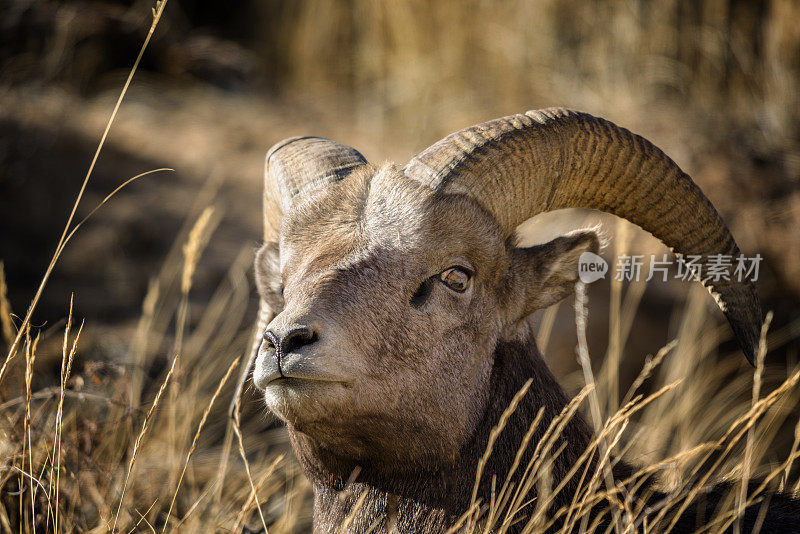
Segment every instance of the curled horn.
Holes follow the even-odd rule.
[[[367,163],[364,157],[353,148],[333,141],[317,137],[294,137],[282,141],[274,145],[267,153],[265,161],[264,213],[265,231],[265,238],[276,235],[282,214],[287,211],[294,201],[311,191],[342,179],[356,168]]]
[[[264,217],[264,238],[269,246],[276,246],[281,218],[294,202],[309,192],[342,179],[356,168],[367,163],[364,157],[353,148],[333,141],[316,137],[295,137],[281,141],[270,148],[265,158],[263,211]],[[265,300],[261,298],[258,317],[247,361],[237,386],[239,393],[250,372],[267,325],[279,310],[273,310]]]
[[[554,108],[509,116],[464,129],[441,140],[414,157],[403,169],[407,176],[444,192],[467,194],[491,213],[509,237],[519,224],[537,214],[562,208],[581,207],[608,212],[633,222],[659,239],[679,256],[700,255],[703,269],[712,255],[739,256],[739,248],[718,213],[696,184],[669,157],[647,140],[606,120],[583,113]],[[730,280],[702,281],[726,316],[745,355],[751,363],[758,344],[761,324],[761,310],[754,284],[749,281],[736,281],[732,276]]]
[[[367,163],[364,157],[353,148],[327,139],[316,137],[294,137],[280,141],[269,149],[265,159],[264,182],[264,237],[266,242],[277,241],[281,217],[292,205],[298,199],[312,191],[342,179],[356,168]],[[260,334],[274,315],[267,303],[262,301],[260,305],[259,318],[256,337]],[[254,343],[260,342],[260,337]]]

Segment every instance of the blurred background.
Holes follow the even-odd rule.
[[[800,323],[800,0],[504,0],[375,1],[371,0],[170,0],[118,115],[77,215],[80,219],[127,177],[165,166],[176,172],[150,175],[130,184],[85,224],[65,250],[32,320],[54,348],[33,379],[33,389],[58,385],[61,333],[73,293],[75,318],[87,318],[74,371],[87,382],[80,387],[106,392],[140,374],[139,385],[163,376],[175,340],[183,247],[196,220],[208,206],[207,246],[198,264],[189,298],[183,365],[203,363],[205,391],[245,349],[256,306],[251,273],[252,255],[261,237],[262,158],[270,145],[290,135],[319,135],[355,146],[371,161],[393,160],[400,164],[449,132],[496,117],[542,107],[563,106],[602,116],[652,140],[693,177],[723,216],[746,256],[763,255],[758,286],[764,309],[776,313],[769,335],[769,376],[781,381],[798,358]],[[150,1],[0,0],[0,248],[11,311],[23,316],[48,263],[116,99],[152,21]],[[703,381],[723,387],[745,374],[725,398],[748,398],[752,376],[715,304],[699,285],[685,282],[620,284],[607,279],[592,285],[589,292],[589,339],[597,373],[609,381],[608,409],[614,408],[646,359],[677,336],[684,355],[666,374],[681,376],[711,364],[719,373]],[[600,222],[609,240],[606,254],[611,264],[618,253],[661,254],[667,249],[632,225],[595,213],[572,209],[526,224],[525,242],[543,241],[568,230]],[[567,302],[542,314],[540,343],[550,363],[571,393],[582,385],[575,357],[574,313]],[[245,394],[245,450],[258,450],[267,433],[277,449],[286,445],[250,389]],[[210,421],[194,470],[215,468],[231,386],[227,385]],[[685,446],[695,438],[665,427],[666,439],[638,450],[657,457]],[[793,434],[779,417],[774,430],[788,448]],[[708,406],[685,405],[686,414],[698,414]],[[144,385],[133,397],[153,398]]]

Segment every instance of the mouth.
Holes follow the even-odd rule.
[[[265,384],[265,388],[273,386],[280,387],[291,387],[306,386],[318,384],[336,384],[346,386],[346,382],[335,377],[319,376],[304,376],[280,375],[271,379]]]
[[[261,388],[263,392],[265,402],[268,408],[281,419],[298,424],[302,421],[317,419],[334,405],[349,397],[349,386],[344,382],[325,376],[312,378],[291,376],[279,376],[274,378]]]
[[[302,357],[298,354],[291,354],[278,365],[277,359],[270,357],[259,357],[256,362],[255,368],[253,372],[253,380],[256,387],[262,390],[269,388],[281,389],[285,388],[289,389],[308,386],[317,386],[321,384],[336,384],[347,386],[349,380],[333,372],[321,363],[326,359]]]

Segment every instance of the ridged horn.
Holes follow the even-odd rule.
[[[492,214],[510,237],[519,224],[537,214],[562,208],[581,207],[608,212],[631,221],[657,237],[679,256],[700,255],[703,274],[711,255],[739,256],[739,248],[718,213],[696,184],[668,156],[646,139],[603,119],[583,113],[554,108],[513,115],[467,128],[446,137],[414,157],[404,168],[406,175],[437,190],[467,194]],[[703,282],[725,314],[745,355],[751,363],[758,345],[761,323],[761,311],[754,283],[726,280]]]
[[[317,137],[294,137],[279,142],[268,150],[265,161],[264,213],[265,225],[265,237],[279,229],[281,215],[288,210],[296,199],[309,192],[341,179],[358,167],[367,163],[364,157],[353,148],[333,141]]]
[[[292,205],[294,201],[311,191],[342,179],[356,168],[367,163],[364,157],[353,148],[333,141],[316,137],[293,137],[278,142],[269,149],[265,157],[263,206],[264,224],[264,238],[266,242],[277,241],[282,216]],[[268,323],[280,310],[273,309],[269,303],[261,299],[259,307],[259,313],[247,361],[244,367],[237,386],[237,392],[228,414],[232,414],[244,383],[252,369],[262,337]]]

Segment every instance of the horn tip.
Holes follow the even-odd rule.
[[[758,351],[760,339],[760,321],[743,321],[729,316],[728,319],[736,339],[745,357],[752,366],[755,366],[756,353]]]

